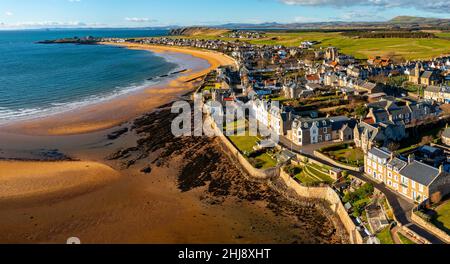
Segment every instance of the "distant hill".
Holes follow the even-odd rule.
[[[398,16],[388,21],[388,23],[399,24],[409,24],[413,23],[418,24],[430,24],[430,23],[434,24],[449,23],[450,19],[429,18],[422,17],[406,16],[405,16]]]
[[[228,33],[229,31],[228,29],[220,28],[199,27],[186,27],[184,28],[180,28],[172,29],[169,33],[169,35],[180,36],[199,36],[197,35],[205,36],[209,36],[213,37],[222,35]]]
[[[215,28],[238,29],[282,29],[286,30],[311,29],[316,29],[331,30],[336,29],[340,30],[365,29],[387,29],[394,28],[415,29],[420,28],[427,29],[431,28],[444,29],[450,29],[450,19],[429,18],[408,16],[398,16],[388,21],[380,22],[356,22],[338,21],[324,22],[302,23],[296,23],[282,24],[274,22],[270,22],[258,24],[249,24],[233,23],[215,26]]]

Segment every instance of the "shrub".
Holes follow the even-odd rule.
[[[284,171],[292,177],[294,177],[296,175],[300,174],[302,171],[303,170],[299,167],[294,166],[290,165],[292,166],[288,166],[284,168]]]

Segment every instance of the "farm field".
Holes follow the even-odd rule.
[[[320,42],[316,47],[323,47],[334,46],[340,49],[342,53],[354,56],[359,59],[366,59],[372,56],[389,56],[398,59],[412,60],[423,59],[429,59],[450,53],[450,32],[445,32],[435,33],[440,38],[431,39],[409,38],[356,38],[344,36],[339,32],[298,32],[294,33],[274,32],[269,32],[264,38],[258,39],[240,39],[240,41],[245,41],[252,44],[269,45],[283,45],[289,47],[299,46],[304,41],[316,41]],[[227,41],[237,40],[225,36],[222,31],[219,34],[198,35],[184,38],[209,39],[221,39]]]
[[[257,40],[250,40],[249,43],[272,45],[299,46],[304,41],[319,41],[321,47],[334,46],[338,48],[345,54],[352,55],[359,59],[366,59],[371,56],[390,56],[398,58],[403,58],[407,60],[420,59],[427,59],[439,56],[450,52],[450,40],[443,37],[450,37],[450,33],[437,33],[440,38],[434,39],[422,39],[400,38],[353,38],[344,36],[337,32],[328,33],[320,32],[306,32],[302,33],[269,33],[266,38]]]

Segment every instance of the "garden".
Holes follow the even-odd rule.
[[[277,166],[276,156],[278,152],[273,149],[266,148],[258,150],[254,149],[262,139],[258,136],[254,136],[250,135],[247,122],[238,122],[236,121],[224,126],[225,131],[227,131],[227,128],[231,127],[230,130],[234,130],[235,134],[228,137],[233,144],[247,159],[252,165],[254,167],[258,169],[268,169]],[[242,135],[238,134],[239,131],[245,131]]]
[[[326,184],[330,185],[334,183],[334,181],[329,175],[329,171],[327,168],[320,166],[316,164],[306,164],[302,166],[288,166],[284,168],[285,172],[287,173],[298,182],[304,186],[311,187],[318,186],[322,184]]]
[[[349,203],[352,205],[353,211],[353,216],[356,217],[360,217],[363,213],[364,212],[367,205],[369,205],[372,200],[372,196],[373,196],[375,190],[373,185],[368,183],[366,183],[359,188],[352,192],[348,192],[344,195],[343,200],[343,204]]]
[[[356,167],[364,166],[364,153],[360,148],[356,148],[354,144],[339,144],[341,145],[336,145],[319,149],[319,152],[340,163]]]

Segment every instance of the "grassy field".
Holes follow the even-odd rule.
[[[270,45],[282,45],[290,47],[298,46],[304,41],[319,41],[318,47],[323,47],[334,46],[340,49],[345,54],[352,55],[359,59],[366,59],[370,56],[390,56],[398,59],[402,58],[407,60],[424,59],[428,59],[450,53],[450,32],[435,33],[440,38],[432,39],[396,38],[355,38],[343,36],[340,32],[302,32],[292,33],[272,32],[266,34],[265,38],[257,39],[242,39],[239,41],[245,41],[253,44]],[[230,41],[235,39],[224,37],[220,38],[220,35],[199,35],[187,38],[219,39]]]
[[[438,207],[435,211],[436,211],[438,215],[436,219],[434,224],[449,234],[450,234],[450,201],[446,201],[445,203]]]
[[[251,40],[250,43],[272,45],[299,46],[302,42],[307,40],[320,42],[319,46],[325,47],[330,46],[334,46],[340,49],[342,53],[352,55],[359,59],[365,59],[371,56],[390,56],[399,58],[403,58],[407,60],[420,59],[426,59],[436,57],[444,54],[448,54],[450,50],[450,40],[445,38],[450,37],[450,33],[440,33],[440,39],[420,39],[398,38],[388,38],[384,39],[378,38],[356,38],[346,37],[337,32],[332,33],[314,32],[306,32],[304,33],[269,33],[266,38],[257,40]]]

